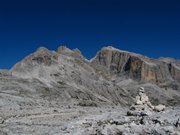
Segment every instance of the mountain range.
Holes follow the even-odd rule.
[[[139,87],[144,87],[147,94],[150,98],[151,102],[158,105],[159,103],[172,106],[179,105],[180,101],[180,61],[172,58],[165,58],[153,59],[142,55],[121,50],[110,46],[104,47],[99,51],[97,53],[95,57],[90,60],[87,60],[78,49],[72,50],[64,46],[60,46],[56,51],[51,51],[43,47],[38,48],[37,51],[24,58],[24,59],[16,64],[9,70],[0,70],[0,93],[1,107],[6,106],[12,106],[21,107],[24,105],[40,105],[51,104],[56,106],[63,105],[92,106],[115,105],[119,105],[127,106],[133,103]]]

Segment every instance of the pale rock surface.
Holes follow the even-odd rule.
[[[113,48],[114,47],[103,47],[91,61],[92,66],[98,71],[101,71],[101,74],[105,76],[114,75],[118,74],[120,76],[127,76],[133,79],[143,82],[149,82],[154,83],[158,85],[163,85],[161,84],[169,82],[174,86],[166,85],[163,87],[172,87],[175,89],[179,89],[180,77],[180,70],[179,65],[180,65],[178,60],[164,60],[160,59],[160,60],[151,59],[147,57],[141,55],[128,52]]]
[[[159,112],[164,110],[166,107],[165,105],[160,105],[162,104],[156,106],[155,105],[154,110]]]

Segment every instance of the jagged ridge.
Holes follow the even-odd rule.
[[[102,48],[92,60],[88,61],[81,53],[78,49],[72,50],[61,45],[56,51],[51,51],[43,47],[39,48],[35,53],[31,54],[18,63],[11,69],[9,74],[10,78],[6,85],[12,81],[11,78],[16,82],[16,77],[19,81],[16,85],[17,88],[21,89],[24,93],[35,94],[38,93],[40,99],[45,100],[65,103],[80,105],[92,105],[92,106],[109,104],[110,105],[114,104],[128,105],[132,103],[137,87],[144,86],[148,91],[148,96],[151,97],[153,103],[162,103],[172,105],[179,103],[178,97],[180,97],[179,88],[179,61],[160,59],[159,60],[151,59],[142,55],[120,50],[112,47],[106,47]],[[30,88],[36,92],[32,93],[23,87],[31,84],[32,81],[34,86]],[[23,79],[27,84],[22,87]],[[4,89],[8,89],[5,86]]]

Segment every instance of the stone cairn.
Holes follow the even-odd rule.
[[[128,116],[146,116],[151,115],[153,111],[158,112],[164,111],[165,107],[164,105],[153,106],[149,100],[149,98],[145,93],[145,91],[143,87],[140,87],[139,90],[139,92],[137,96],[136,95],[136,100],[134,105],[131,106],[129,111],[127,113]]]

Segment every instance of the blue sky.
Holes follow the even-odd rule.
[[[142,54],[153,58],[166,57],[173,57],[180,60],[180,2],[177,0],[104,0],[52,0],[46,1],[30,0],[7,0],[0,2],[0,68],[10,68],[17,62],[36,50],[39,46],[44,46],[51,50],[56,50],[60,44],[64,44],[70,48],[79,48],[87,59],[92,58],[101,47],[109,45],[125,50]]]

